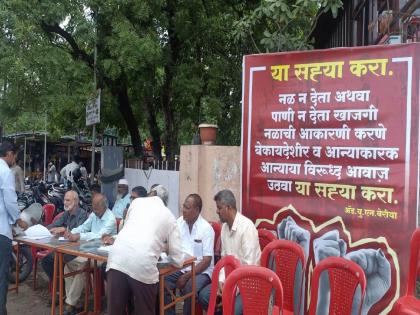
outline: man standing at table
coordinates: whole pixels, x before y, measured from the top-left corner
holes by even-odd
[[[80,240],[89,240],[100,239],[105,234],[113,235],[117,233],[116,220],[114,215],[111,210],[107,208],[107,201],[104,195],[100,194],[96,194],[92,201],[92,212],[83,224],[71,230],[71,232],[65,232],[64,237],[71,241],[76,242]],[[67,309],[66,314],[73,314],[77,313],[77,303],[83,290],[85,284],[83,272],[71,277],[65,278],[66,299]],[[78,257],[66,264],[64,268],[64,272],[67,273],[78,271],[84,268],[88,258]]]
[[[214,265],[213,257],[214,253],[214,231],[211,225],[200,215],[202,206],[202,198],[197,194],[191,194],[185,199],[182,210],[182,216],[176,220],[181,234],[183,251],[189,255],[197,258],[195,263],[196,267],[196,274],[195,278],[196,284],[196,295],[203,288],[209,284],[211,280],[211,276]],[[165,278],[165,283],[169,289],[173,289],[178,288],[184,296],[192,291],[191,271],[190,268],[176,272],[170,275]],[[191,297],[184,302],[183,310],[183,314],[187,315],[191,314]],[[171,295],[165,289],[165,304],[171,303]],[[175,315],[175,306],[165,312],[166,315]]]
[[[112,211],[117,219],[122,219],[124,210],[130,202],[130,197],[128,185],[128,181],[125,179],[120,179],[118,183],[117,192],[117,196],[116,200],[112,209]]]
[[[0,143],[0,315],[7,315],[6,305],[8,288],[8,273],[10,266],[10,262],[12,255],[12,229],[11,225],[16,223],[23,229],[27,228],[28,224],[19,218],[20,212],[17,203],[17,198],[15,190],[15,179],[10,167],[15,163],[16,157],[16,151],[14,146],[7,142]]]
[[[161,198],[165,199],[168,191],[162,186],[158,186],[156,190],[156,196],[134,199],[128,210],[124,227],[117,236],[108,257],[107,274],[108,315],[119,315],[124,314],[131,295],[134,295],[134,314],[151,315],[155,314],[156,299],[158,291],[159,272],[157,266],[158,259],[161,253],[167,249],[174,265],[181,268],[184,257],[182,250],[179,230],[175,218],[171,212],[164,204]]]
[[[236,208],[236,200],[232,192],[226,189],[218,192],[214,198],[217,209],[217,213],[222,223],[221,236],[221,256],[231,255],[240,260],[241,265],[259,265],[261,253],[259,242],[258,233],[253,222],[248,218],[239,213]],[[199,301],[205,310],[207,310],[210,297],[210,284],[200,291],[199,296]],[[235,302],[235,315],[242,314],[242,303],[238,295]],[[219,275],[219,290],[218,295],[221,295],[225,278],[223,268]]]

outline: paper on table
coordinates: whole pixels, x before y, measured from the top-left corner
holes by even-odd
[[[98,249],[96,250],[109,253],[110,249],[111,251],[112,245],[107,245],[105,246],[106,245],[98,247]]]
[[[25,232],[25,234],[24,238],[31,239],[40,239],[45,238],[53,236],[52,235],[47,228],[39,224],[33,226],[28,228]]]

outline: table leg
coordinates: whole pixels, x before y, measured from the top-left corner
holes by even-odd
[[[52,300],[51,311],[51,315],[55,315],[55,303],[57,287],[57,279],[58,273],[57,275],[58,260],[57,255],[58,254],[54,253],[54,265],[53,270],[52,289]]]
[[[160,275],[159,276],[159,313],[160,315],[164,315],[164,276]]]
[[[98,265],[96,260],[94,260],[94,274],[93,272],[94,280],[94,310],[95,314],[99,313],[101,309],[101,292],[102,278],[100,272],[100,270],[98,270]]]
[[[63,283],[64,279],[63,260],[63,254],[57,252],[56,255],[58,255],[58,259],[59,261],[58,265],[59,269],[59,314],[62,315],[63,313]]]
[[[195,315],[196,293],[196,287],[195,266],[195,262],[193,262],[191,266],[191,273],[192,289],[191,306],[191,315]]]

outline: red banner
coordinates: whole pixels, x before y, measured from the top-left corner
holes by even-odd
[[[279,237],[296,241],[304,248],[307,259],[306,279],[310,279],[311,273],[317,262],[328,256],[341,256],[352,260],[363,267],[367,280],[367,291],[362,314],[387,314],[400,295],[405,293],[408,269],[410,237],[417,225],[419,204],[419,167],[420,163],[419,144],[419,68],[420,44],[399,45],[336,49],[316,51],[255,55],[245,56],[243,66],[242,203],[243,213],[255,221],[258,226],[275,230]],[[309,294],[306,286],[305,303],[307,310]]]

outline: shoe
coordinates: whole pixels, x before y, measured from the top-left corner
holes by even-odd
[[[69,306],[69,304],[63,314],[64,315],[75,315],[79,313],[81,311],[80,308],[72,306]]]

